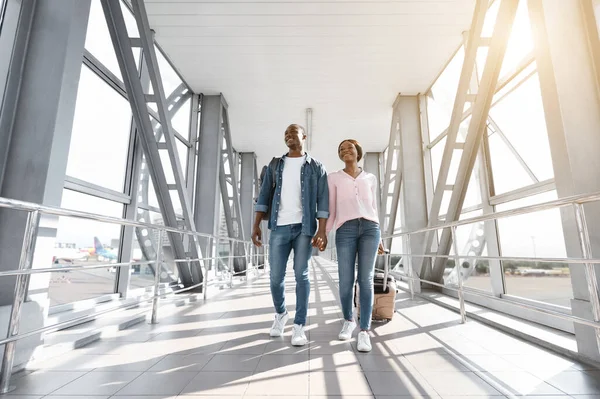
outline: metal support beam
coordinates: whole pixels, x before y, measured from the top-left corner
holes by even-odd
[[[256,157],[255,153],[248,152],[240,154],[242,164],[241,177],[241,185],[240,198],[242,217],[242,223],[245,236],[250,238],[252,228],[254,212],[253,207],[254,203],[255,177],[257,173],[255,169],[256,165]]]
[[[20,2],[20,13],[15,19],[5,20],[2,35],[14,36],[15,46],[9,53],[0,52],[0,64],[10,62],[0,115],[0,152],[6,155],[0,162],[0,196],[60,208],[73,124],[90,4],[89,0],[67,0],[56,2],[24,0]],[[40,220],[38,232],[34,238],[36,252],[32,251],[33,245],[27,247],[27,260],[21,254],[28,215],[24,212],[5,209],[0,211],[0,272],[18,269],[21,260],[29,262],[33,258],[32,269],[50,267],[57,231],[58,217],[45,216]],[[32,331],[44,327],[48,309],[49,274],[39,274],[26,278],[20,278],[20,299],[21,304],[20,331]],[[0,281],[0,331],[8,332],[10,306],[14,304],[15,277],[2,277]],[[42,336],[38,334],[27,339],[20,340],[13,358],[5,360],[4,377],[12,371],[10,365],[23,366],[30,360],[35,348],[43,342]],[[15,35],[9,35],[8,26],[16,24]],[[11,355],[10,344],[6,356]]]
[[[245,237],[250,237],[252,229],[254,213],[254,194],[259,192],[255,191],[257,183],[256,157],[255,153],[250,153],[240,153],[239,155],[241,159],[240,197],[241,211],[243,229]],[[251,262],[257,265],[258,259],[254,258]]]
[[[198,142],[197,172],[196,176],[194,218],[196,226],[199,232],[207,234],[218,235],[220,208],[220,193],[219,180],[221,164],[221,151],[223,139],[223,131],[221,127],[223,104],[221,95],[202,96],[201,108],[200,127]],[[211,252],[206,255],[213,258],[212,247],[211,246]],[[200,240],[206,246],[208,240]],[[210,263],[215,266],[215,261]]]
[[[451,273],[444,279],[445,284],[459,285],[466,280],[475,272],[478,258],[483,252],[487,244],[489,253],[496,254],[492,256],[500,256],[496,220],[485,223],[478,223],[472,226],[464,248],[460,253],[457,242],[453,243],[456,258],[455,266]],[[492,181],[491,167],[489,160],[488,126],[484,124],[481,131],[482,138],[476,158],[473,172],[474,182],[479,186],[482,203],[479,208],[486,214],[493,213],[495,209],[490,203],[490,184],[488,180]],[[492,260],[489,265],[492,278],[492,291],[498,297],[504,293],[504,277],[500,261]],[[480,91],[478,73],[473,73],[469,89],[471,95]],[[506,139],[500,129],[488,114],[488,123],[497,129],[497,133]],[[468,44],[468,37],[464,34],[466,48]],[[462,207],[461,212],[469,212]],[[475,70],[477,71],[477,64]],[[462,148],[464,149],[464,142]]]
[[[427,226],[427,208],[423,150],[422,151],[420,104],[418,96],[400,96],[397,101],[397,107],[400,118],[399,133],[400,140],[399,167],[402,171],[402,183],[401,214],[403,228],[409,231],[417,230]],[[422,235],[414,236],[405,242],[404,246],[411,245],[407,253],[417,254],[421,250],[426,236]],[[422,276],[422,271],[419,267],[427,266],[428,262],[414,262],[402,261],[405,269],[412,263],[414,275]],[[419,291],[419,287],[414,285],[415,290]]]
[[[178,222],[166,178],[165,169],[160,156],[158,144],[151,122],[146,98],[134,59],[130,40],[124,20],[119,0],[102,0],[102,5],[119,64],[135,123],[137,128],[149,171],[151,175],[165,225],[177,228]],[[143,2],[138,0],[133,0],[132,5],[143,51],[145,63],[153,90],[163,135],[167,144],[169,156],[181,205],[185,227],[192,231],[196,231],[191,219],[190,201],[186,194],[185,185],[168,111],[153,40]],[[175,259],[183,259],[187,257],[198,258],[201,252],[198,244],[197,237],[193,237],[194,244],[190,246],[189,255],[185,250],[182,238],[178,233],[168,233]],[[191,286],[202,282],[201,263],[193,262],[190,270],[186,264],[178,263],[179,278],[184,286]]]
[[[589,12],[589,4],[585,0],[560,2],[529,0],[528,5],[535,47],[535,51],[557,193],[559,198],[600,190],[600,134],[600,90],[597,72],[596,56],[598,49],[591,51],[593,46],[598,44],[596,28],[590,29],[589,19],[593,16],[585,13],[586,6]],[[573,210],[562,210],[561,217],[567,254],[569,258],[585,256],[582,246],[589,246],[590,253],[598,256],[600,250],[600,204],[593,203],[583,206],[589,234],[589,242],[580,241],[580,221]],[[595,265],[590,274],[586,273],[587,267],[580,265],[570,265],[571,282],[574,298],[571,302],[572,315],[598,321],[600,310],[593,279],[598,285],[600,273],[600,265]],[[579,353],[600,362],[600,333],[592,328],[578,324],[574,326]]]
[[[222,122],[224,146],[222,150],[222,158],[220,174],[220,185],[227,228],[229,237],[241,240],[245,240],[246,234],[243,226],[242,211],[240,202],[238,173],[239,165],[233,147],[227,109],[225,105],[222,112]],[[234,263],[234,272],[240,272],[246,270],[247,266],[245,244],[237,242],[233,245],[235,258]],[[231,191],[229,190],[227,180],[229,180]],[[229,165],[225,169],[225,163]]]
[[[517,160],[521,166],[531,179],[533,183],[539,183],[539,180],[513,145],[503,132],[499,126],[494,120],[491,116],[488,116],[488,121],[489,125],[488,128],[492,131],[490,135],[494,134],[498,134],[499,136]],[[488,134],[485,131],[484,134]]]
[[[393,106],[393,110],[387,154],[384,180],[381,198],[381,205],[379,210],[380,216],[380,224],[383,236],[389,236],[393,234],[396,221],[402,182],[402,173],[400,157],[401,153],[400,124],[400,113],[398,109],[398,104],[400,96],[398,96]],[[391,249],[392,243],[392,239],[387,239],[383,241],[386,247]]]
[[[364,170],[369,173],[373,174],[377,178],[377,182],[380,183],[381,181],[381,162],[382,154],[378,152],[367,152],[364,156]],[[380,187],[377,187],[377,198],[381,198],[379,196]]]
[[[457,175],[452,188],[452,192],[448,209],[446,213],[446,221],[456,221],[460,216],[468,186],[482,138],[502,63],[508,40],[518,5],[518,0],[502,0],[500,6],[481,81],[475,101],[473,105],[473,110],[460,160]],[[464,62],[444,153],[429,220],[430,225],[437,223],[444,194],[447,190],[449,166],[455,151],[461,116],[471,87],[473,74],[475,67],[475,57],[479,44],[487,1],[478,1],[473,27],[469,35]],[[442,232],[437,253],[441,255],[448,255],[451,247],[451,232],[447,229]],[[446,263],[446,258],[437,257],[432,272],[432,279],[441,283]],[[430,233],[425,248],[430,248],[434,236]]]
[[[194,199],[194,189],[196,165],[197,145],[199,134],[200,103],[201,99],[201,95],[193,94],[191,101],[190,127],[189,138],[191,146],[188,148],[187,161],[187,166],[186,179],[188,195],[190,199]]]

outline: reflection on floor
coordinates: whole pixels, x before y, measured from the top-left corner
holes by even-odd
[[[461,326],[457,314],[427,302],[411,300],[401,293],[397,303],[398,313],[391,323],[374,325],[372,333],[373,351],[368,354],[357,353],[354,341],[347,343],[336,341],[342,322],[337,293],[335,265],[318,257],[311,267],[312,288],[308,330],[309,345],[298,349],[289,345],[291,320],[282,339],[271,339],[268,335],[273,316],[268,279],[265,275],[253,283],[231,290],[213,291],[210,302],[176,308],[160,308],[160,324],[153,326],[144,324],[110,340],[106,340],[55,359],[37,364],[34,371],[15,380],[17,390],[5,398],[149,398],[162,399],[180,397],[188,398],[325,397],[379,398],[384,397],[500,397],[507,396],[600,398],[600,371],[589,366],[578,364],[518,340],[473,321]],[[288,273],[287,294],[289,309],[293,312],[294,294],[293,273]]]

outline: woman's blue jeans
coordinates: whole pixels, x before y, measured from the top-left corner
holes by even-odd
[[[374,293],[373,288],[373,277],[376,258],[381,236],[379,224],[372,221],[360,218],[347,221],[336,230],[336,244],[338,261],[339,289],[343,315],[345,320],[352,320],[353,308],[353,295],[355,279],[355,269],[357,269],[357,278],[360,296],[360,328],[367,331],[370,327]]]

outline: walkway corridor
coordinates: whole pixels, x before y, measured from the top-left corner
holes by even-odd
[[[336,340],[342,322],[337,293],[335,264],[316,257],[311,266],[312,287],[308,331],[309,345],[298,349],[289,345],[291,320],[282,339],[270,339],[268,333],[273,315],[267,276],[232,289],[212,290],[210,302],[182,307],[167,305],[160,308],[158,326],[143,324],[118,336],[72,352],[65,356],[35,365],[32,370],[14,381],[18,389],[7,397],[12,399],[67,398],[71,399],[142,398],[166,399],[180,397],[194,398],[317,397],[379,398],[384,397],[498,397],[507,396],[600,398],[600,371],[565,359],[506,335],[474,321],[461,325],[457,314],[424,301],[411,301],[404,292],[399,294],[397,305],[398,313],[391,323],[373,325],[373,351],[367,355],[355,351],[355,341],[344,343]],[[287,286],[289,309],[293,311],[293,273],[288,273]]]

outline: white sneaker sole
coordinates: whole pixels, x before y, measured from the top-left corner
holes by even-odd
[[[357,350],[360,352],[369,352],[373,349],[371,348],[358,348],[357,346]]]
[[[282,335],[282,333],[278,331],[270,331],[270,337],[281,337]]]
[[[297,342],[292,341],[292,343],[291,341],[292,346],[298,347],[306,345],[307,341]]]
[[[351,339],[351,336],[346,336],[338,335],[338,340],[342,341],[346,341]]]

